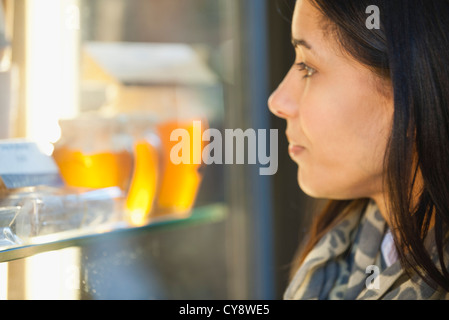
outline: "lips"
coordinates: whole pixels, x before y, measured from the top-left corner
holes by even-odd
[[[296,145],[290,144],[288,149],[289,153],[291,156],[296,158],[297,157],[305,150],[305,148],[299,145]]]
[[[289,143],[288,151],[290,156],[294,159],[295,159],[300,156],[300,155],[305,149],[305,147],[301,144],[295,141],[290,137],[293,137],[286,132],[287,139]]]

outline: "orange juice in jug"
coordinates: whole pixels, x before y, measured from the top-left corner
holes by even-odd
[[[159,124],[157,128],[162,144],[163,174],[160,184],[160,188],[157,199],[158,212],[163,213],[183,215],[188,215],[194,204],[200,184],[202,180],[202,176],[199,170],[203,164],[202,153],[205,144],[202,140],[202,135],[208,126],[206,120],[174,120]],[[177,152],[180,142],[170,138],[177,128],[183,130],[188,138],[187,142],[188,160],[180,163],[174,163],[171,158],[172,152]]]

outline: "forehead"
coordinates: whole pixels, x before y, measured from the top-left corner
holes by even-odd
[[[292,36],[297,39],[302,38],[306,36],[316,36],[322,34],[322,30],[320,26],[320,22],[322,19],[322,15],[315,7],[311,5],[309,1],[305,0],[298,0],[296,3],[293,16],[292,27]]]
[[[313,50],[305,50],[309,51],[315,55],[321,60],[325,60],[329,61],[338,57],[346,59],[349,57],[340,49],[342,49],[337,41],[330,23],[326,21],[322,13],[307,0],[297,0],[293,16],[292,25],[292,39],[305,40],[309,43]],[[301,52],[306,52],[300,48]]]

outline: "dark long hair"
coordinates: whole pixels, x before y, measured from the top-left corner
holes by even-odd
[[[385,174],[384,183],[395,243],[402,266],[411,275],[415,272],[433,287],[449,291],[449,272],[443,256],[449,228],[449,4],[449,0],[309,0],[323,15],[323,27],[330,36],[334,36],[344,51],[365,65],[393,88],[394,100],[394,119],[384,161]],[[308,241],[298,256],[293,273],[320,238],[352,207],[368,199],[341,201],[332,200],[319,216],[315,218]],[[368,17],[366,7],[376,5],[380,10],[380,29],[368,29],[365,24]],[[433,261],[424,241],[432,225],[434,226],[433,244],[438,254],[438,261]],[[423,182],[418,186],[417,181]]]

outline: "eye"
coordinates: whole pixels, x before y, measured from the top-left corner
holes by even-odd
[[[299,63],[296,64],[298,71],[304,71],[308,72],[302,77],[305,78],[309,78],[314,74],[316,73],[316,70],[311,67],[307,65],[303,62]]]

